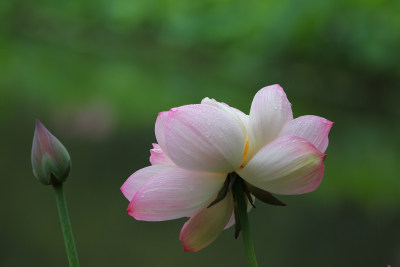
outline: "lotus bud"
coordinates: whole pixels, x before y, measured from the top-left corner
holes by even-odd
[[[61,142],[47,130],[43,124],[38,120],[36,120],[36,126],[34,134],[31,156],[31,160],[33,169],[34,176],[44,185],[52,185],[61,183],[65,181],[69,174],[71,163],[70,157],[68,152]]]

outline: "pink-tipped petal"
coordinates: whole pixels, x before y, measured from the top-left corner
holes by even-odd
[[[246,158],[247,163],[255,153],[264,146],[276,138],[284,125],[289,121],[293,119],[291,105],[287,98],[285,93],[279,85],[272,85],[263,88],[257,92],[253,100],[249,116],[249,125],[248,129],[249,139],[249,151]]]
[[[205,205],[221,188],[227,175],[212,173],[205,173],[189,171],[178,168],[173,168],[154,176],[145,183],[138,189],[131,202],[128,208],[128,213],[137,220],[156,221],[170,220],[182,217],[195,213]]]
[[[209,208],[205,207],[196,214],[184,224],[180,234],[180,239],[183,245],[185,251],[189,251],[196,252],[207,246],[217,238],[219,234],[223,231],[225,226],[230,218],[233,211],[233,199],[231,191],[223,200]]]
[[[157,141],[162,150],[166,153],[165,136],[164,132],[165,126],[166,121],[168,116],[168,112],[166,111],[159,113],[155,124],[155,133]]]
[[[244,179],[251,184],[269,192],[279,194],[301,194],[313,191],[318,187],[322,179],[324,171],[324,162],[325,154],[321,153],[317,148],[306,139],[295,136],[285,136],[277,139],[262,148],[238,174]]]
[[[150,159],[151,164],[154,165],[160,165],[171,166],[175,166],[175,164],[170,160],[168,156],[164,153],[159,145],[154,143],[153,145],[153,149],[150,150],[151,154]]]
[[[139,170],[132,174],[125,182],[120,189],[126,198],[130,201],[131,201],[136,192],[142,184],[143,184],[154,175],[161,173],[166,170],[170,169],[170,167],[161,165],[153,165],[155,166],[150,166]]]
[[[329,142],[328,135],[333,124],[333,122],[321,117],[310,115],[306,115],[287,122],[278,136],[297,136],[302,137],[310,141],[316,148],[322,152],[325,152]]]
[[[168,155],[173,162],[179,167],[190,170],[223,173],[228,173],[233,171],[239,167],[242,161],[245,147],[245,137],[242,130],[234,119],[228,114],[213,106],[200,104],[184,106],[174,109],[169,112],[165,128],[165,139],[167,147]]]

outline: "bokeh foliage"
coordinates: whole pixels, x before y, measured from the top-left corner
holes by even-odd
[[[379,0],[239,1],[214,0],[202,1],[125,1],[52,1],[2,0],[0,4],[0,156],[3,181],[1,188],[3,214],[0,231],[0,266],[40,266],[66,262],[51,190],[37,184],[32,176],[29,163],[29,153],[35,118],[39,118],[69,149],[73,163],[71,177],[66,187],[73,225],[83,266],[104,266],[129,264],[137,266],[241,266],[245,263],[240,242],[234,242],[231,230],[226,231],[212,246],[197,254],[183,253],[178,240],[179,228],[185,220],[180,220],[155,224],[135,221],[125,213],[127,203],[118,188],[132,172],[147,165],[151,142],[155,141],[153,127],[157,113],[175,106],[199,102],[206,96],[228,103],[248,113],[254,93],[263,86],[278,83],[282,85],[292,103],[295,117],[307,114],[321,115],[335,122],[331,135],[324,181],[316,192],[303,196],[283,197],[289,206],[283,210],[260,205],[251,214],[256,248],[261,265],[278,266],[371,266],[400,265],[400,211],[400,166],[400,111],[397,106],[400,98],[400,2]]]

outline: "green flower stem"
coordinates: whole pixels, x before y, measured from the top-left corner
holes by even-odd
[[[61,225],[65,243],[68,259],[70,267],[79,267],[79,262],[76,248],[74,240],[70,221],[67,206],[64,192],[63,187],[63,182],[58,184],[54,184],[53,186],[55,190],[56,194],[56,199],[59,215]]]
[[[235,196],[235,199],[237,203],[239,212],[239,217],[243,238],[246,256],[247,256],[248,265],[251,267],[258,267],[258,265],[254,249],[250,230],[250,226],[248,218],[247,207],[244,194],[243,185],[241,179],[238,179],[234,184],[233,188]]]

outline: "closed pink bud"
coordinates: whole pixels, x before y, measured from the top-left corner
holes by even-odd
[[[36,126],[34,134],[31,156],[31,159],[34,175],[41,183],[46,185],[62,183],[66,180],[69,174],[71,163],[70,157],[68,152],[61,142],[47,130],[45,126],[38,120],[36,120]]]

